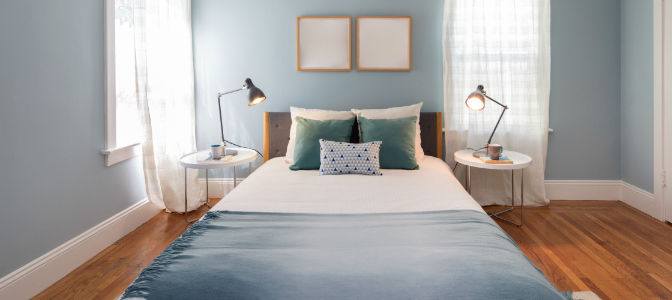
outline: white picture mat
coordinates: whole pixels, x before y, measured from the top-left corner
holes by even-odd
[[[350,18],[299,18],[298,23],[298,52],[298,69],[350,69]]]
[[[358,19],[358,69],[410,69],[411,65],[410,56],[410,41],[411,18],[368,18],[362,17]]]

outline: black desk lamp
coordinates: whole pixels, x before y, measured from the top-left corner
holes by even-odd
[[[221,103],[221,96],[243,90],[248,90],[247,94],[248,106],[253,106],[263,102],[266,98],[265,94],[257,87],[253,84],[250,78],[247,78],[242,88],[223,93],[218,93],[219,112],[220,120],[220,126],[222,142],[223,144],[226,143],[232,144],[239,147],[250,149],[250,148],[238,145],[234,143],[227,141],[224,137],[222,116]],[[233,155],[237,154],[237,151],[232,149],[226,149],[225,155]],[[259,155],[263,157],[263,156],[259,151],[255,150]]]
[[[489,154],[488,147],[490,144],[494,134],[501,120],[503,115],[508,108],[508,106],[504,105],[488,96],[482,85],[478,85],[477,90],[470,94],[465,102],[468,108],[475,111],[480,111],[484,109],[485,105],[485,97],[504,108],[499,117],[498,121],[491,134],[485,147],[486,152],[479,151],[475,151],[473,154],[474,157],[488,156]]]

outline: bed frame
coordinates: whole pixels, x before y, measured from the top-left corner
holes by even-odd
[[[264,162],[276,157],[286,156],[287,146],[290,134],[291,120],[291,114],[288,112],[264,112]],[[420,112],[421,144],[425,154],[439,158],[443,158],[442,112]],[[351,142],[358,143],[358,127],[356,122],[353,131]]]

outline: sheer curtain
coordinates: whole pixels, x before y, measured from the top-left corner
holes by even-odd
[[[185,182],[185,172],[179,163],[180,156],[196,151],[195,141],[194,80],[191,27],[191,2],[187,0],[116,0],[118,4],[122,2],[132,6],[132,13],[129,17],[130,25],[132,29],[135,66],[134,73],[128,76],[135,76],[135,94],[140,122],[140,137],[142,142],[144,175],[148,197],[154,203],[170,212],[184,212]],[[186,176],[188,196],[188,212],[206,203],[198,183],[198,170],[189,170]]]
[[[525,204],[532,206],[548,205],[544,187],[544,176],[548,130],[548,109],[550,86],[550,0],[445,0],[443,28],[444,90],[444,99],[447,161],[453,166],[455,162],[451,153],[466,148],[482,148],[487,141],[501,112],[501,107],[487,99],[484,111],[470,111],[465,104],[466,97],[480,84],[484,86],[489,96],[509,106],[491,142],[504,146],[504,155],[508,149],[529,155],[533,160],[533,165],[524,170]],[[472,195],[482,205],[507,205],[511,203],[511,171],[497,171],[472,168]],[[521,175],[519,169],[514,173],[516,185],[515,204],[520,204],[519,184]],[[457,178],[464,178],[465,166],[457,166],[456,173]]]

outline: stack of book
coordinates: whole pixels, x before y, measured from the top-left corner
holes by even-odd
[[[513,164],[513,161],[509,159],[505,156],[501,156],[500,155],[499,160],[494,160],[489,157],[490,156],[483,156],[479,159],[483,162],[489,164]]]

